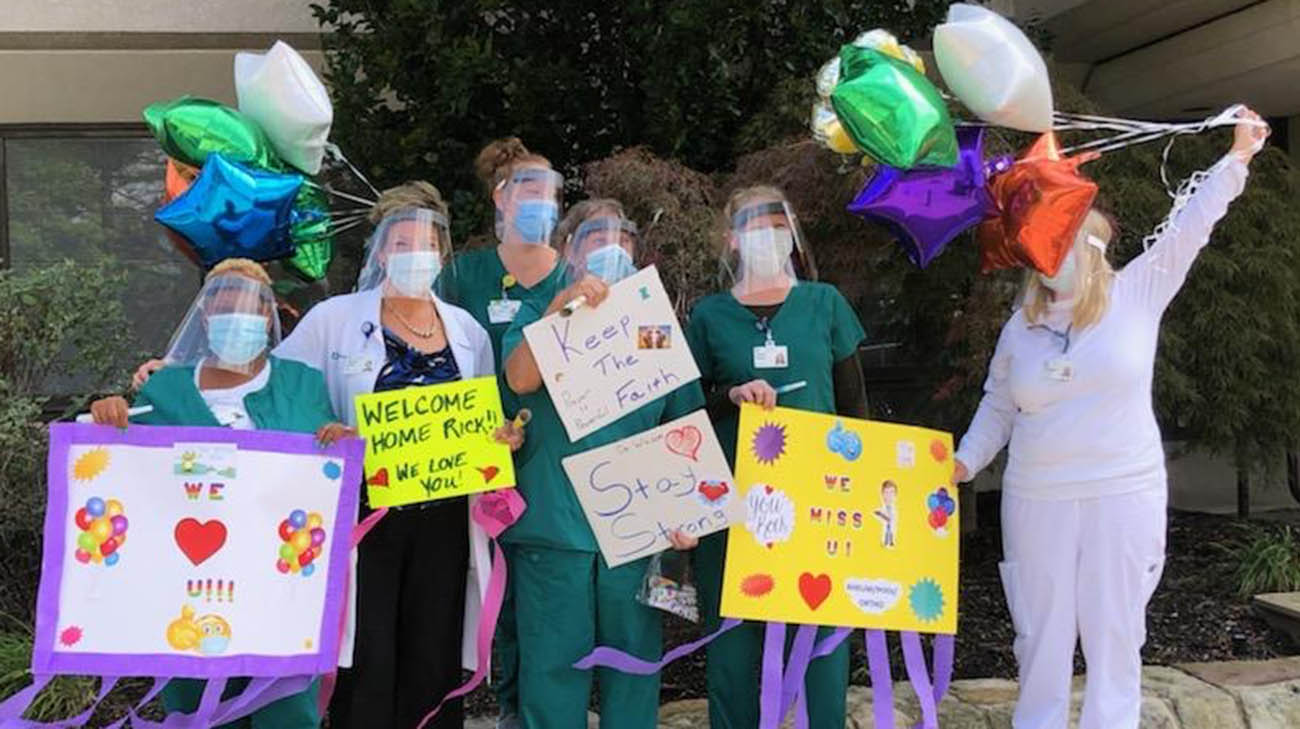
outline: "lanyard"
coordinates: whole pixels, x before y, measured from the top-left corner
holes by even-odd
[[[1071,332],[1073,324],[1072,323],[1062,332],[1045,325],[1031,325],[1028,329],[1035,330],[1043,330],[1049,333],[1056,339],[1062,343],[1062,354],[1068,353],[1071,342]]]
[[[755,329],[765,335],[765,346],[770,347],[775,345],[772,333],[770,322],[768,317],[762,317],[755,322]]]

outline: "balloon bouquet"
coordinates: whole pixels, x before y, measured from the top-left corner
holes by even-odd
[[[327,90],[304,59],[282,40],[265,53],[237,53],[233,64],[238,110],[211,100],[188,96],[152,104],[143,110],[143,118],[167,155],[163,203],[155,215],[179,251],[206,269],[229,257],[245,257],[260,261],[284,259],[289,269],[308,283],[323,279],[333,259],[335,236],[361,223],[372,201],[334,189],[316,180],[327,158],[341,162],[377,195],[373,187],[328,139],[334,113]],[[331,210],[330,198],[344,199],[352,208]]]
[[[818,96],[810,120],[815,141],[840,154],[864,154],[864,164],[876,161],[876,170],[847,210],[889,229],[912,262],[924,269],[959,234],[974,227],[981,249],[982,271],[1025,266],[1054,276],[1097,194],[1097,186],[1080,171],[1080,166],[1101,154],[1135,144],[1236,123],[1235,108],[1198,123],[1159,123],[1055,112],[1046,64],[1030,40],[1013,23],[985,7],[959,3],[950,6],[946,21],[933,30],[933,49],[938,70],[949,90],[981,122],[953,125],[943,95],[927,77],[920,57],[882,29],[860,35],[821,68],[815,79]],[[993,125],[1042,134],[1021,156],[986,159],[982,146],[985,127]],[[1113,134],[1071,147],[1061,149],[1055,133],[1064,130],[1105,131]],[[1174,199],[1186,199],[1194,177]]]

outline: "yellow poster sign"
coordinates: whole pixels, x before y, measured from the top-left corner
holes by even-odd
[[[922,428],[846,418],[784,408],[767,411],[747,403],[741,410],[735,479],[745,503],[745,522],[731,526],[726,556],[721,615],[756,620],[952,634],[956,632],[959,536],[956,494],[949,484],[953,468],[951,434]]]
[[[435,385],[413,387],[387,392],[358,395],[355,401],[359,432],[366,442],[364,465],[369,504],[376,508],[442,499],[515,486],[515,475],[509,447],[494,440],[494,432],[504,423],[497,379],[490,376]]]

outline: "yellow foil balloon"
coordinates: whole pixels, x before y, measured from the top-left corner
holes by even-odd
[[[859,151],[841,125],[837,119],[833,124],[829,125],[826,129],[826,146],[833,151],[843,154],[853,154]]]
[[[106,514],[110,517],[119,515],[123,513],[123,506],[119,500],[111,499],[106,502]]]

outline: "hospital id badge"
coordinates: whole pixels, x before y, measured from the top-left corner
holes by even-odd
[[[778,346],[770,343],[762,346],[753,347],[753,366],[757,369],[767,369],[784,368],[788,366],[788,348],[783,345]]]
[[[1046,366],[1047,372],[1050,378],[1059,382],[1069,382],[1073,376],[1073,366],[1069,359],[1065,357],[1056,357],[1047,361]]]
[[[348,357],[344,370],[344,375],[353,375],[365,373],[373,371],[374,366],[370,357],[363,355]]]
[[[489,301],[488,308],[488,312],[489,322],[495,324],[513,322],[522,304],[521,300],[503,299]]]

